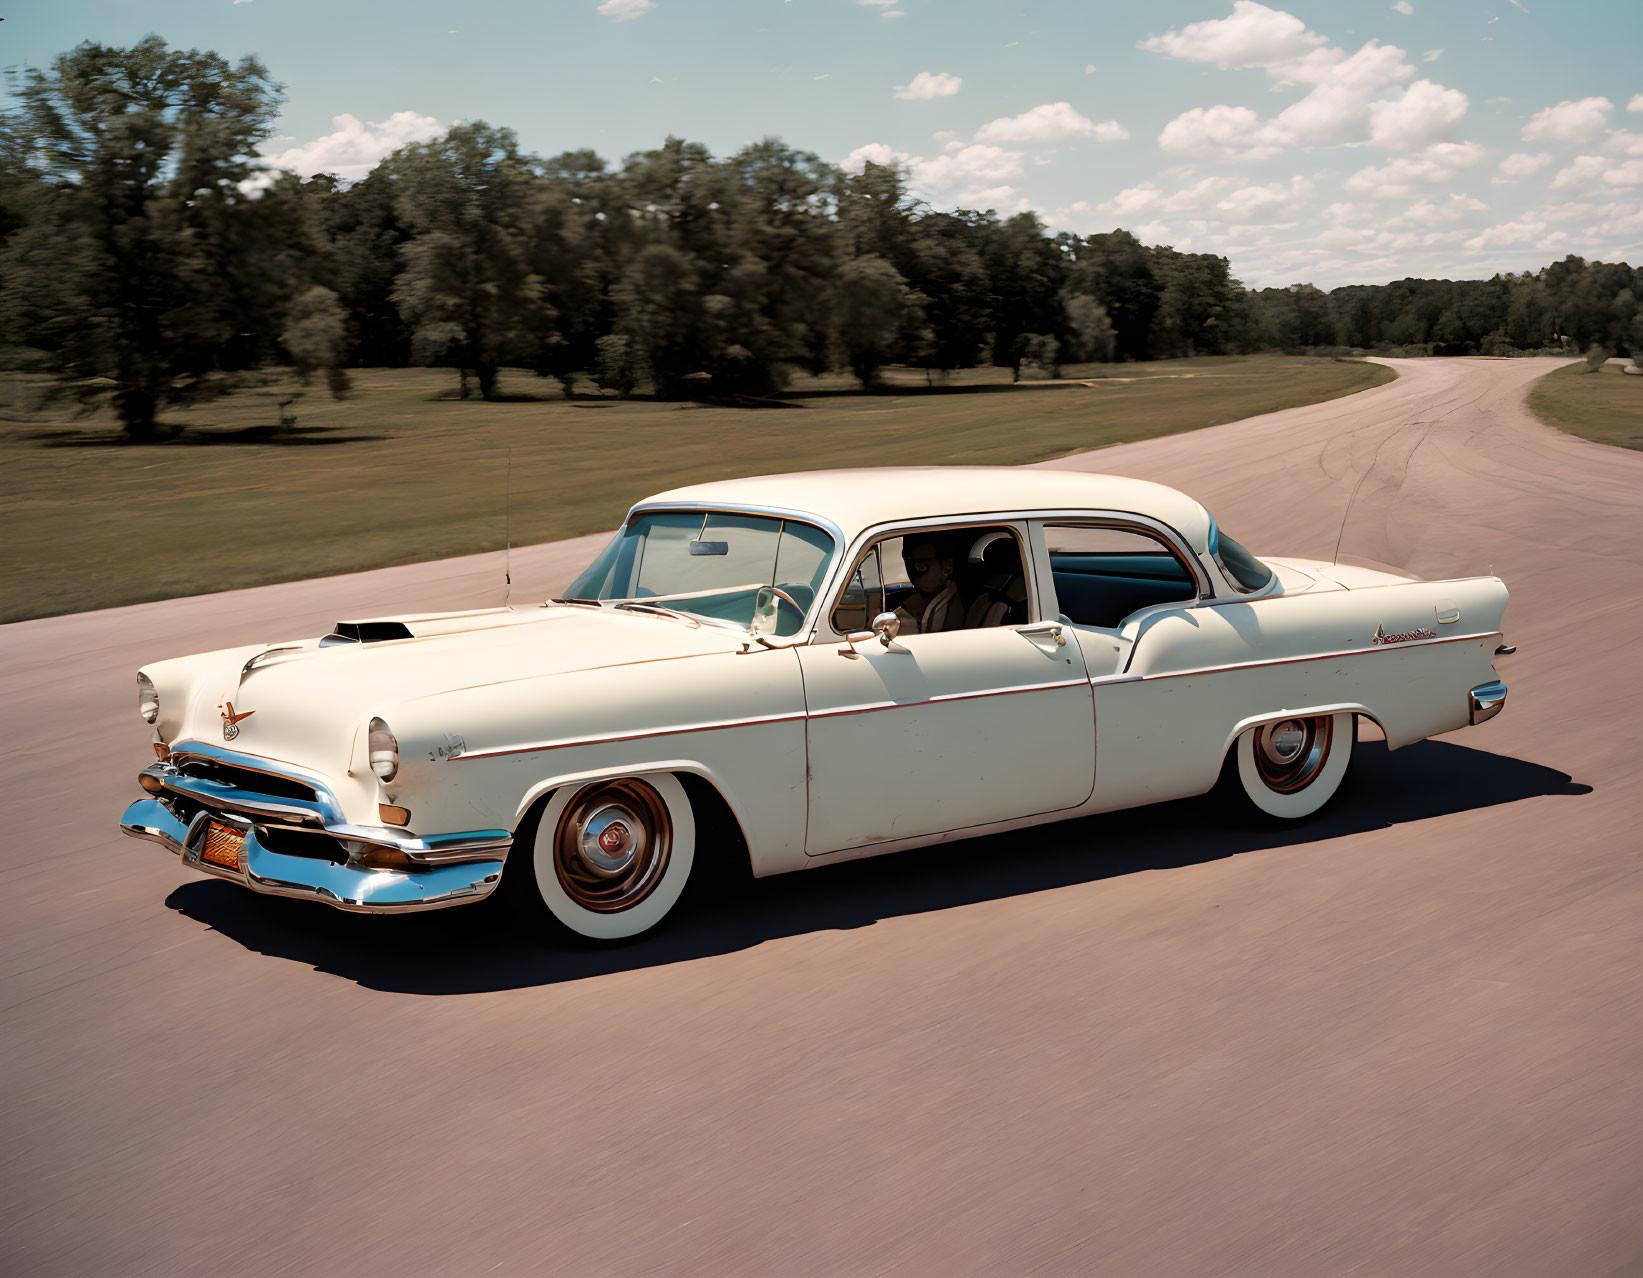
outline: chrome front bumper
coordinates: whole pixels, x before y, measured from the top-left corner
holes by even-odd
[[[190,868],[238,883],[260,893],[313,900],[354,912],[385,913],[435,909],[484,899],[498,886],[503,866],[501,859],[449,864],[409,872],[279,853],[265,846],[258,838],[257,827],[244,818],[202,809],[186,823],[167,801],[150,797],[133,802],[121,818],[121,828],[127,835],[152,841],[179,855]],[[213,820],[245,831],[237,869],[205,861],[201,855],[207,825]]]
[[[478,830],[422,837],[398,828],[349,824],[337,800],[318,774],[191,741],[174,746],[173,760],[146,767],[138,779],[150,796],[132,803],[120,821],[124,833],[161,844],[197,871],[232,880],[261,893],[315,900],[357,912],[398,912],[438,908],[480,900],[496,888],[512,838],[507,830]],[[201,855],[210,820],[244,833],[236,867],[214,863]],[[194,763],[219,766],[218,776],[278,778],[293,785],[262,784],[291,793],[265,793],[183,770]],[[287,832],[316,837],[306,845],[334,855],[295,855],[269,845],[291,839]]]

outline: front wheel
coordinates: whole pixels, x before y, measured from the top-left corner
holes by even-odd
[[[1351,712],[1331,715],[1293,718],[1258,726],[1241,734],[1234,745],[1238,778],[1243,795],[1259,811],[1278,820],[1297,820],[1317,813],[1335,796],[1349,767],[1355,742],[1355,721]]]
[[[557,924],[577,936],[592,941],[615,941],[636,938],[661,923],[679,899],[689,879],[694,862],[695,824],[689,799],[681,783],[671,774],[656,774],[563,787],[548,800],[537,821],[530,859],[520,868],[529,871],[537,897]]]

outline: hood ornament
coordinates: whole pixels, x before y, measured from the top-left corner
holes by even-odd
[[[224,703],[226,707],[221,714],[223,739],[227,741],[234,741],[240,733],[238,725],[241,721],[253,715],[255,711],[236,713],[231,701]]]

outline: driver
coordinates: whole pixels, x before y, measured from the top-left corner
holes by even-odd
[[[964,609],[953,579],[954,560],[934,538],[922,536],[903,544],[903,564],[914,589],[896,608],[901,635],[941,632],[961,628],[964,624]]]

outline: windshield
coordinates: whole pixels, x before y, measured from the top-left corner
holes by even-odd
[[[625,527],[569,589],[568,597],[585,600],[649,602],[711,621],[727,623],[756,633],[785,636],[799,631],[833,556],[833,538],[820,528],[797,520],[711,511],[680,511],[640,514]]]
[[[1220,531],[1212,518],[1208,546],[1210,553],[1226,579],[1233,588],[1244,593],[1253,593],[1265,587],[1272,579],[1272,570],[1240,544]]]

